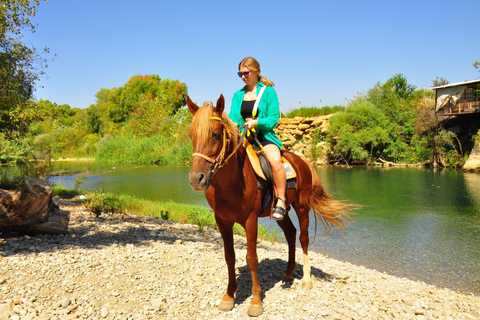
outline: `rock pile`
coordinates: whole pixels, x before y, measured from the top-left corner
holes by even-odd
[[[297,141],[301,140],[306,142],[311,141],[313,132],[316,128],[320,130],[321,135],[325,136],[327,133],[328,125],[328,121],[331,115],[325,115],[327,116],[310,117],[281,118],[277,126],[274,130],[283,144],[284,148],[289,148],[294,145]]]
[[[328,132],[329,118],[333,115],[324,115],[326,116],[309,117],[281,118],[277,126],[274,130],[277,135],[282,142],[283,148],[294,153],[305,156],[317,164],[327,164],[327,154],[330,149],[329,144],[324,141],[317,141],[315,147],[318,151],[312,154],[311,149],[311,144],[315,134],[315,130],[319,130],[319,134],[322,136],[326,136]]]

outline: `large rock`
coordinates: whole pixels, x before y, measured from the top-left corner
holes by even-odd
[[[467,161],[463,167],[463,170],[470,171],[479,171],[480,169],[480,130],[477,132],[475,145]]]

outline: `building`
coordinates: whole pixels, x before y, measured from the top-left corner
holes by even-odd
[[[435,116],[453,116],[471,114],[480,113],[480,80],[476,80],[474,81],[468,81],[461,83],[450,84],[431,88],[435,91]]]
[[[439,124],[447,130],[452,132],[461,137],[463,134],[464,140],[462,144],[466,141],[467,145],[472,139],[472,134],[479,136],[480,132],[475,129],[479,127],[480,111],[480,80],[475,80],[435,87],[431,88],[435,91],[435,116],[443,118],[440,124],[437,121],[437,134],[439,129]],[[466,163],[463,168],[465,170],[480,170],[480,142],[478,141],[471,147],[473,148]],[[435,145],[434,166],[442,162],[438,156],[436,142]]]

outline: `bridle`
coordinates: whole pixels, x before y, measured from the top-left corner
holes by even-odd
[[[228,146],[231,140],[234,133],[231,130],[226,121],[223,117],[211,116],[209,120],[220,121],[223,125],[223,131],[222,148],[219,153],[215,158],[210,157],[201,153],[193,153],[193,157],[198,156],[213,164],[213,168],[211,170],[211,177],[221,168],[225,165],[230,158],[234,155],[242,143],[245,136],[248,130],[244,130],[239,141],[237,145],[230,154],[226,158],[225,156]]]

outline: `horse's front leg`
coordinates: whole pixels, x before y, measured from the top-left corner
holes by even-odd
[[[248,219],[245,226],[246,233],[247,247],[247,256],[246,258],[247,264],[251,272],[252,280],[252,300],[248,312],[248,316],[260,316],[263,312],[263,305],[261,299],[261,287],[258,280],[258,276],[257,272],[258,268],[257,243],[258,227],[258,218],[254,215]]]
[[[235,253],[234,248],[233,227],[234,223],[222,221],[216,214],[215,216],[216,222],[222,237],[224,244],[224,250],[225,258],[228,270],[228,280],[227,293],[223,296],[218,308],[223,311],[229,311],[233,309],[235,300],[235,294],[238,288],[236,279],[235,266]]]

